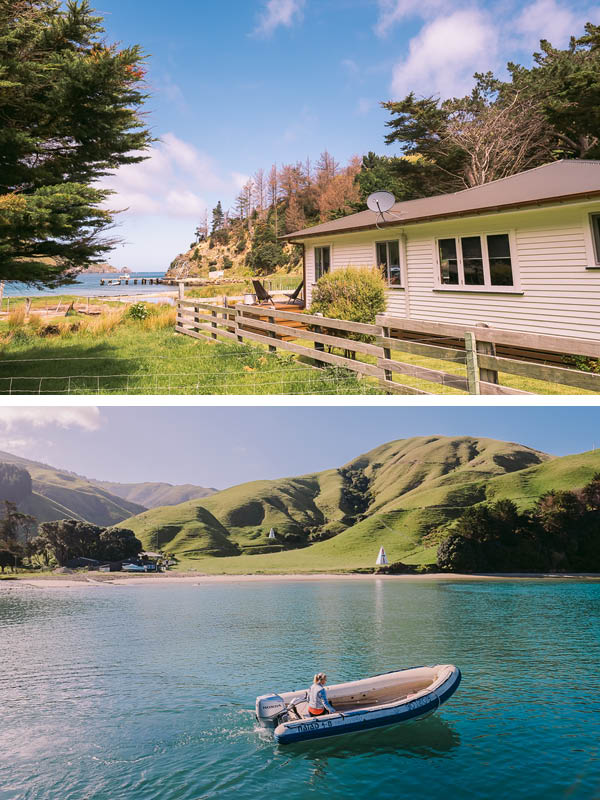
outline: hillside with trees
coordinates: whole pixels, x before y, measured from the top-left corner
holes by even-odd
[[[381,190],[391,191],[399,202],[473,187],[563,158],[598,158],[600,154],[600,26],[588,23],[582,36],[572,38],[568,47],[561,50],[543,39],[530,67],[509,63],[507,68],[509,79],[503,81],[491,73],[475,74],[472,92],[461,98],[418,97],[412,91],[405,98],[380,103],[389,113],[385,143],[397,150],[397,155],[379,155],[374,152],[352,157],[343,167],[329,151],[323,152],[315,164],[308,160],[258,170],[243,187],[232,209],[225,211],[220,202],[196,229],[196,241],[171,264],[171,277],[209,277],[209,270],[226,270],[239,275],[260,275],[297,270],[300,256],[295,247],[277,240],[281,235],[365,209],[368,194]]]

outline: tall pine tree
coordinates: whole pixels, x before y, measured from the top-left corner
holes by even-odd
[[[101,259],[114,243],[101,236],[112,225],[112,215],[101,206],[111,192],[97,187],[95,181],[121,165],[140,162],[152,140],[140,116],[140,108],[147,96],[140,91],[144,75],[144,56],[138,46],[122,48],[105,42],[101,17],[95,15],[86,0],[70,0],[64,5],[58,0],[1,0],[0,5],[0,280],[16,280],[39,286],[52,286],[73,281],[70,270],[84,268]]]

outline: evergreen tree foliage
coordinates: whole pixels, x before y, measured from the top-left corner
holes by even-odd
[[[224,224],[225,218],[222,206],[220,199],[215,206],[212,211],[212,224],[211,233],[213,234],[222,229]]]
[[[141,91],[144,57],[138,46],[122,48],[105,42],[100,17],[95,15],[86,0],[70,0],[64,5],[58,0],[4,0],[0,7],[0,280],[16,280],[39,286],[53,286],[74,281],[68,271],[84,268],[101,259],[114,243],[101,236],[112,224],[112,214],[100,206],[112,194],[93,183],[114,169],[143,160],[145,150],[152,140],[138,112],[146,97]]]
[[[549,491],[539,498],[533,509],[520,513],[512,501],[504,500],[491,505],[481,505],[470,508],[458,519],[449,536],[439,545],[437,558],[440,569],[462,572],[512,572],[567,571],[600,572],[600,473],[580,491]]]

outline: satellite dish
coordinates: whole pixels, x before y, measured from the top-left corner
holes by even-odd
[[[391,192],[383,191],[375,192],[369,195],[367,199],[367,206],[372,211],[381,214],[389,211],[394,205],[396,201],[394,196]]]

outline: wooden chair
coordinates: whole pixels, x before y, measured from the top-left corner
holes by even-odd
[[[296,303],[297,300],[302,290],[304,285],[304,281],[301,281],[301,282],[290,296],[289,295],[288,302],[289,304]]]
[[[275,303],[271,295],[269,294],[260,281],[253,279],[252,278],[252,282],[257,299],[259,303],[267,302],[271,302],[275,307]]]

